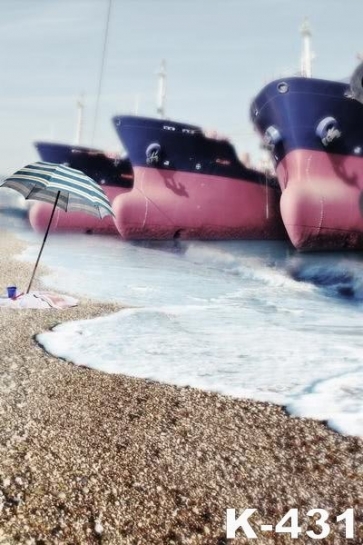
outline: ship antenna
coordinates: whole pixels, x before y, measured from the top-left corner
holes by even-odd
[[[83,93],[77,101],[77,120],[76,133],[75,144],[80,145],[82,140],[83,120],[83,110],[84,108]]]
[[[307,18],[305,18],[301,27],[300,32],[303,38],[303,48],[301,62],[301,74],[303,77],[312,78],[312,64],[313,54],[311,50],[311,36],[312,36],[309,22]]]
[[[157,74],[158,76],[158,83],[157,104],[157,113],[161,118],[165,118],[165,112],[166,90],[166,61],[163,59],[161,63],[161,67]]]
[[[112,0],[109,0],[108,7],[107,16],[104,39],[102,54],[100,70],[98,82],[98,88],[97,92],[93,124],[91,140],[92,144],[95,136],[98,118],[98,114],[100,97],[102,88],[104,69],[106,58],[106,54],[108,39],[108,35],[112,2]]]

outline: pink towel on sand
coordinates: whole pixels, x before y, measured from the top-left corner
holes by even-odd
[[[22,294],[16,297],[15,299],[5,298],[0,299],[0,307],[16,309],[27,308],[39,309],[50,308],[62,309],[79,305],[78,304],[78,300],[72,297],[51,292],[46,292],[41,291],[37,292],[31,292],[28,294]]]

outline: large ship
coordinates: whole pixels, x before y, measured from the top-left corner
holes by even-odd
[[[77,119],[75,144],[61,143],[46,141],[34,142],[35,146],[41,159],[48,162],[63,164],[83,172],[101,185],[111,203],[119,195],[133,186],[133,172],[129,159],[116,154],[111,154],[101,150],[80,145],[82,138],[84,101],[80,98],[77,102]],[[118,233],[114,222],[110,215],[102,219],[102,220],[81,212],[73,212],[69,213],[57,208],[55,212],[51,227],[52,231],[74,231],[102,233]],[[34,230],[43,231],[47,228],[52,208],[49,204],[41,202],[32,203],[29,213],[29,221]],[[158,72],[157,112],[159,116],[164,117],[165,113],[166,87],[166,65],[164,59]]]
[[[302,73],[299,77],[280,78],[270,83],[262,89],[253,101],[251,107],[251,117],[273,159],[282,193],[280,205],[282,219],[292,243],[298,250],[324,250],[363,249],[363,65],[358,66],[351,78],[350,83],[312,78],[309,60],[310,29],[305,22],[302,29],[305,44],[304,51]]]
[[[112,120],[132,165],[134,180],[133,188],[115,198],[113,205],[116,226],[123,239],[170,239],[174,238],[197,239],[281,239],[286,237],[279,211],[280,190],[276,178],[245,165],[238,158],[234,148],[228,140],[206,136],[199,127],[169,120],[134,116],[117,116]]]
[[[55,163],[60,163],[81,171],[99,183],[111,202],[120,194],[132,187],[133,183],[133,176],[131,164],[128,158],[109,154],[101,150],[77,145],[63,144],[48,142],[36,142],[35,145],[42,160]],[[54,231],[73,231],[103,233],[118,233],[113,220],[110,215],[102,220],[81,212],[66,212],[57,208],[50,228]],[[44,231],[48,224],[52,206],[42,202],[34,202],[29,211],[29,221],[35,231]]]
[[[82,118],[83,102],[77,101],[78,113],[76,145],[46,141],[39,141],[34,143],[40,157],[44,161],[63,164],[83,172],[101,185],[111,203],[117,195],[133,186],[133,177],[131,164],[128,158],[115,154],[110,154],[102,150],[80,145],[82,129]],[[108,216],[102,220],[81,212],[65,212],[57,207],[52,223],[51,229],[56,232],[61,230],[89,232],[118,233],[112,218]],[[52,209],[52,205],[42,202],[34,202],[29,211],[29,221],[35,231],[44,231],[47,227]]]

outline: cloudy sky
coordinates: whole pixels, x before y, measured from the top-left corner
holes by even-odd
[[[363,0],[0,0],[0,113],[1,127],[0,174],[7,174],[38,157],[32,144],[35,139],[50,139],[62,142],[74,142],[77,116],[76,101],[83,92],[85,105],[83,143],[110,150],[120,149],[120,144],[110,122],[111,115],[134,112],[137,105],[139,115],[155,116],[157,80],[156,73],[163,58],[167,61],[167,114],[168,118],[194,123],[229,136],[239,152],[248,151],[254,155],[258,149],[258,140],[250,124],[248,111],[251,100],[267,81],[279,76],[297,73],[300,64],[301,44],[299,29],[305,16],[309,18],[313,36],[314,63],[312,72],[316,77],[338,79],[349,77],[357,63],[357,54],[363,51]],[[97,120],[95,110],[108,9],[111,1],[111,8],[104,70]]]

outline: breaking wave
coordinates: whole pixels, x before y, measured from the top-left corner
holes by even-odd
[[[323,290],[326,295],[338,297],[355,301],[363,301],[363,264],[358,257],[351,259],[346,258],[338,259],[334,262],[330,257],[324,262],[315,262],[310,258],[306,261],[302,258],[296,258],[291,260],[287,266],[287,271],[294,280],[300,282],[308,282]]]

